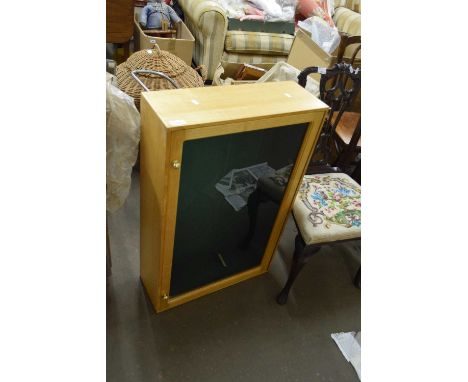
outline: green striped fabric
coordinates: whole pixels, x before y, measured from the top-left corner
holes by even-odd
[[[235,31],[227,31],[224,47],[226,52],[240,54],[267,55],[274,55],[278,56],[283,55],[287,56],[291,48],[294,36],[286,34],[279,34],[259,32]]]
[[[340,31],[345,32],[351,35],[361,35],[361,15],[346,8],[341,7],[336,9],[333,18],[335,24]]]
[[[359,0],[334,0],[334,5],[335,9],[339,7],[345,7],[356,12],[361,13],[361,1]]]
[[[353,36],[361,36],[361,15],[348,9],[348,8],[341,7],[336,9],[333,18],[335,24],[340,31],[345,32]],[[354,52],[358,45],[354,44],[347,47],[344,54],[344,57],[350,58]],[[356,55],[357,59],[354,66],[360,66],[361,51]]]
[[[279,62],[285,62],[288,57],[284,55],[279,56],[269,55],[260,55],[244,54],[240,54],[224,52],[222,59],[223,62],[234,63],[243,63],[256,64],[269,63],[273,64]]]
[[[195,43],[193,59],[197,65],[204,65],[207,69],[207,79],[211,80],[223,54],[225,37],[227,29],[227,18],[223,9],[215,1],[197,0],[178,0],[185,14],[185,23],[195,38]]]

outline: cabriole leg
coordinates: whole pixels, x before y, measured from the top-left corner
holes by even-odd
[[[292,262],[291,268],[288,279],[284,287],[277,297],[276,300],[278,304],[283,305],[287,302],[289,292],[296,278],[304,266],[312,255],[320,249],[319,245],[318,247],[305,246],[303,241],[299,234],[297,234],[295,242],[295,249]]]

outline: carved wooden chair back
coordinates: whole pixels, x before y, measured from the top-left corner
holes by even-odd
[[[354,68],[361,67],[361,36],[352,36],[344,32],[340,32],[341,39],[336,58],[336,63],[344,62],[349,64],[353,66]],[[360,112],[360,94],[357,95],[353,103],[350,107],[350,111],[356,112]],[[345,84],[346,87],[349,84]]]
[[[356,60],[361,49],[361,36],[352,36],[344,32],[340,32],[341,39],[336,58],[336,63],[346,62],[353,66],[360,66],[361,63],[357,64]],[[350,54],[345,57],[345,53],[352,53]]]
[[[320,93],[320,99],[327,104],[330,108],[327,114],[318,142],[311,160],[311,164],[316,165],[327,165],[332,162],[331,157],[333,150],[333,134],[343,114],[353,102],[360,90],[361,80],[361,70],[358,68],[353,68],[350,64],[342,62],[334,65],[331,69],[316,67],[309,67],[304,69],[298,76],[298,81],[301,86],[305,87],[308,75],[314,73],[320,73],[321,77],[319,89]]]

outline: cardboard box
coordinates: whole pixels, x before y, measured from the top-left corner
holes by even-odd
[[[287,62],[291,65],[301,70],[307,67],[313,66],[329,68],[336,63],[336,56],[337,50],[331,54],[324,51],[312,40],[309,33],[299,28],[294,39]],[[317,73],[309,75],[316,80],[320,82],[320,74]],[[360,67],[360,54],[358,54],[355,62],[355,66]],[[345,51],[344,60],[347,56]]]
[[[212,84],[213,86],[217,86],[228,85],[225,82],[227,78],[234,79],[243,64],[239,63],[231,63],[222,61],[217,68],[214,74]],[[228,82],[232,85],[236,85],[254,83],[257,81],[255,80],[232,80]],[[274,65],[272,62],[268,64],[251,64],[264,69],[267,71]]]
[[[187,27],[184,23],[180,23],[176,38],[150,36],[144,33],[138,21],[138,16],[139,12],[135,9],[134,20],[134,27],[135,51],[146,49],[151,49],[156,43],[160,49],[171,53],[182,59],[187,65],[191,66],[192,60],[192,56],[195,43],[195,39]]]
[[[313,66],[330,68],[336,62],[336,56],[329,54],[324,51],[312,40],[307,32],[301,29],[298,29],[288,57],[288,63],[300,70],[302,70],[307,67]],[[320,74],[316,73],[309,76],[320,82]]]

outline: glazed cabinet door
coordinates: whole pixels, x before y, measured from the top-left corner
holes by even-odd
[[[169,299],[186,294],[220,281],[238,276],[260,267],[273,229],[288,181],[308,128],[309,123],[303,123],[232,134],[187,139],[183,132],[175,133],[172,144],[169,189],[175,191],[169,196],[168,213],[173,220],[168,223],[173,229],[173,241],[168,245],[166,254],[172,254],[170,263],[164,267],[171,273],[165,275],[169,293]],[[256,213],[251,236],[249,230],[256,187],[259,181],[271,196],[271,200],[263,200]]]

